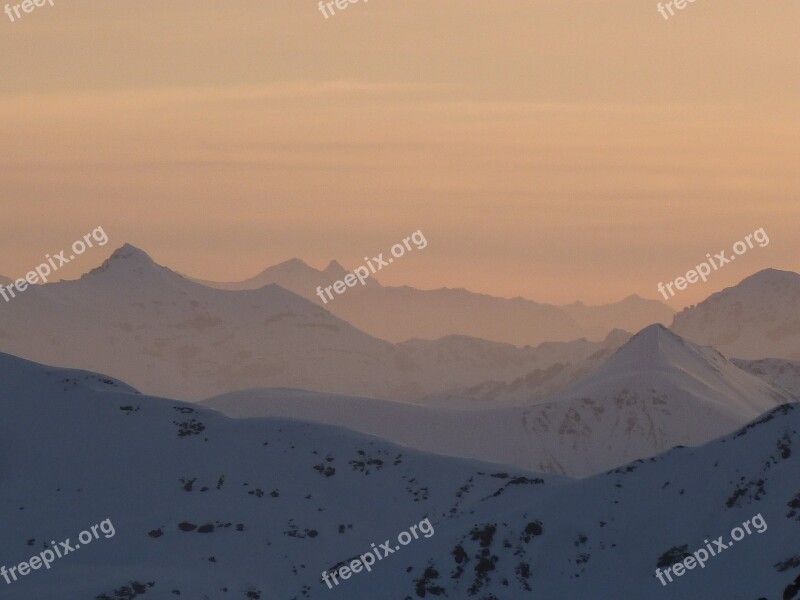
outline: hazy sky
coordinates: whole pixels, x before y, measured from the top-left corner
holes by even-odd
[[[421,228],[430,244],[381,272],[383,283],[458,287],[555,303],[615,301],[631,293],[656,298],[656,283],[677,278],[705,258],[764,226],[771,240],[669,302],[678,309],[767,266],[800,271],[800,115],[799,3],[795,0],[698,0],[665,22],[651,0],[587,1],[364,0],[326,20],[312,0],[213,2],[194,0],[116,2],[56,0],[13,23],[0,13],[0,257],[0,274],[16,277],[101,224],[111,243],[77,260],[61,274],[73,278],[102,261],[112,248],[128,241],[148,251],[158,262],[198,277],[229,280],[249,277],[270,264],[297,256],[320,268],[334,257],[351,268]]]

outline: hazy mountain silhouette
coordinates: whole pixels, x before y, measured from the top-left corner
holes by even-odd
[[[587,306],[579,302],[564,306],[557,306],[520,298],[506,299],[459,289],[420,290],[409,286],[390,287],[380,285],[374,277],[369,278],[367,286],[357,285],[324,304],[317,294],[318,286],[324,287],[348,273],[335,260],[323,271],[317,270],[297,258],[267,269],[254,278],[235,283],[201,282],[207,285],[224,289],[254,289],[270,283],[275,283],[321,305],[332,313],[366,332],[385,340],[399,342],[411,338],[436,339],[452,334],[465,335],[522,346],[539,344],[548,341],[567,341],[583,337],[593,340],[601,340],[613,329],[636,331],[651,323],[657,322],[669,324],[675,311],[656,300],[646,300],[634,295],[616,303],[597,306]]]

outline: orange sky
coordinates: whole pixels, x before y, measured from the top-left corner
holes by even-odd
[[[0,274],[16,277],[101,224],[112,239],[107,248],[89,252],[60,273],[75,278],[127,240],[145,249],[159,262],[198,277],[229,280],[251,276],[269,264],[297,256],[320,268],[333,257],[352,267],[420,228],[430,244],[381,272],[383,283],[455,287],[557,303],[614,301],[632,293],[656,298],[656,283],[678,277],[703,259],[764,226],[771,240],[669,302],[678,309],[767,266],[800,271],[798,232],[800,176],[800,51],[796,28],[800,14],[798,1],[699,0],[665,22],[651,1],[569,1],[369,0],[325,20],[311,0],[215,2],[142,0],[132,3],[55,1],[12,23],[0,13],[0,226]]]

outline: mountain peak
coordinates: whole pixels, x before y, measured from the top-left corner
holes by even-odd
[[[147,253],[131,244],[126,243],[112,253],[107,262],[109,261],[116,260],[129,259],[137,262],[141,262],[151,264],[155,263]]]
[[[658,345],[662,347],[666,344],[675,344],[683,346],[685,344],[682,338],[660,323],[654,323],[642,329],[631,337],[628,344],[637,346],[641,349]]]
[[[616,367],[639,367],[672,364],[679,364],[690,355],[695,355],[696,351],[679,336],[668,329],[659,322],[648,326],[638,332],[610,358],[606,365]]]
[[[671,332],[667,327],[660,323],[654,323],[647,326],[638,332],[633,336],[632,340],[640,337],[645,338],[652,339],[662,335],[670,336],[674,338],[678,338],[678,336]]]
[[[334,278],[340,278],[347,273],[346,269],[336,260],[332,260],[329,264],[322,272]]]
[[[148,273],[163,275],[165,273],[172,273],[170,270],[160,266],[144,251],[128,243],[127,243],[114,251],[99,267],[88,272],[84,277],[91,276],[93,277],[103,273],[115,273],[124,280],[132,274],[142,275]],[[173,274],[177,277],[181,276]]]
[[[702,347],[684,340],[660,323],[643,328],[605,362],[573,386],[559,393],[555,400],[589,398],[606,403],[606,408],[628,406],[632,412],[630,418],[649,432],[655,421],[672,422],[668,426],[682,436],[698,424],[685,415],[706,419],[702,415],[714,414],[713,420],[703,425],[706,434],[713,429],[719,434],[731,425],[745,422],[783,402],[791,401],[791,395],[773,387],[765,381],[737,367],[712,347]],[[615,419],[618,427],[628,417]]]

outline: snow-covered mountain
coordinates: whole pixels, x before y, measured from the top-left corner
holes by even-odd
[[[144,252],[126,244],[101,266],[78,279],[32,287],[0,309],[0,350],[40,362],[107,373],[128,382],[145,392],[184,399],[199,399],[239,389],[258,387],[294,387],[337,393],[409,400],[489,379],[510,380],[549,363],[550,346],[542,350],[462,337],[394,345],[366,334],[315,304],[274,284],[253,290],[220,290],[197,284],[156,263]],[[573,346],[589,349],[599,345],[579,341]]]
[[[607,360],[580,381],[547,398],[525,406],[484,410],[455,410],[381,402],[372,399],[348,398],[270,390],[252,390],[211,399],[203,404],[234,416],[281,416],[337,425],[426,451],[509,464],[536,471],[583,476],[663,452],[677,445],[697,445],[729,432],[782,403],[794,401],[792,394],[734,366],[715,350],[689,344],[659,324],[643,329]]]
[[[728,432],[780,404],[793,401],[793,396],[738,368],[713,348],[703,347],[687,342],[660,325],[653,325],[636,334],[627,344],[581,381],[556,394],[545,402],[528,408],[523,415],[524,428],[540,442],[539,453],[549,456],[551,468],[543,469],[548,463],[541,464],[539,469],[558,471],[565,453],[585,457],[589,470],[596,470],[665,451],[676,445],[696,445]]]
[[[671,329],[683,337],[704,345],[712,345],[728,356],[746,359],[777,358],[800,360],[800,274],[794,272],[766,269],[746,278],[737,285],[716,293],[697,305],[685,309],[675,316]]]
[[[435,339],[451,335],[462,335],[518,345],[536,345],[549,341],[566,341],[581,338],[601,340],[614,328],[635,332],[651,322],[669,323],[675,312],[658,300],[647,300],[634,295],[616,303],[597,306],[587,306],[579,302],[564,306],[545,304],[521,298],[506,299],[459,289],[422,290],[407,286],[394,287],[381,285],[371,276],[366,287],[358,285],[323,305],[327,310],[371,335],[394,342],[400,342],[411,338]],[[254,278],[235,283],[220,283],[198,280],[207,285],[224,289],[254,289],[270,283],[275,283],[321,305],[322,301],[316,294],[317,287],[329,285],[346,274],[345,269],[334,260],[324,271],[317,270],[297,258],[269,268]]]
[[[579,482],[499,466],[426,454],[334,428],[278,419],[233,420],[189,404],[145,396],[116,380],[97,374],[51,368],[0,354],[0,434],[3,462],[0,472],[0,509],[7,517],[0,542],[3,566],[14,567],[64,540],[75,549],[45,567],[0,584],[5,599],[116,600],[186,598],[206,600],[455,598],[573,600],[616,598],[651,600],[797,598],[799,563],[796,542],[800,528],[800,492],[797,484],[800,413],[796,405],[784,405],[734,434],[697,449],[682,449]],[[760,514],[764,525],[696,570],[663,587],[654,576],[655,571],[714,540]],[[386,544],[371,572],[358,572],[329,590],[320,575]],[[79,534],[106,520],[113,525],[87,544],[78,544]],[[419,535],[402,548],[395,540],[414,525]]]

